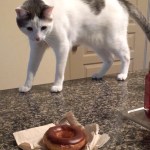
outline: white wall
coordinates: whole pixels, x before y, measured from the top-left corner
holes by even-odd
[[[22,33],[19,30],[16,24],[16,17],[15,8],[20,5],[24,1],[22,0],[3,0],[5,1],[1,1],[0,10],[0,21],[1,19],[0,26],[0,90],[15,88],[19,87],[23,84],[26,77],[26,72],[29,55],[29,49],[27,37]],[[48,49],[45,54],[42,61],[38,71],[35,79],[34,84],[41,84],[53,82],[54,77],[55,59],[52,50]]]

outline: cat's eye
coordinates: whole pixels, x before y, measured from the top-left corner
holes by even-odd
[[[29,31],[33,31],[33,28],[31,27],[27,27],[28,32]]]
[[[47,26],[42,26],[41,29],[42,31],[47,29]]]

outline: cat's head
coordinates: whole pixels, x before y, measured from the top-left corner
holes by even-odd
[[[29,38],[31,40],[39,42],[40,41],[44,40],[48,32],[51,32],[53,26],[53,22],[52,13],[53,7],[47,5],[41,0],[28,0],[20,7],[16,8],[16,12],[17,16],[16,21],[17,19],[17,24],[21,31],[26,34]]]

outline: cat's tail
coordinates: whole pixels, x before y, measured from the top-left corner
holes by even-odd
[[[145,33],[149,41],[150,41],[150,24],[143,14],[131,3],[127,0],[119,0],[127,9],[130,15],[139,25],[143,30]]]

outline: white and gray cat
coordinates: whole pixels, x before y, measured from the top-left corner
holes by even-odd
[[[56,57],[56,69],[54,85],[50,88],[52,92],[60,92],[63,88],[64,75],[68,54],[70,50],[73,46],[77,45],[84,44],[88,46],[92,49],[102,58],[103,62],[103,66],[101,70],[97,73],[93,75],[93,79],[101,79],[112,65],[114,56],[116,56],[120,59],[121,63],[121,68],[120,72],[117,77],[118,80],[124,80],[127,78],[130,61],[130,52],[127,40],[127,30],[129,15],[137,22],[146,34],[148,39],[150,40],[150,25],[146,19],[138,9],[132,4],[126,0],[26,0],[21,7],[16,8],[17,18],[17,23],[20,30],[28,36],[31,48],[30,53],[30,57],[28,66],[27,77],[25,83],[19,90],[21,92],[27,92],[31,89],[33,80],[45,50],[49,46],[54,50]]]

